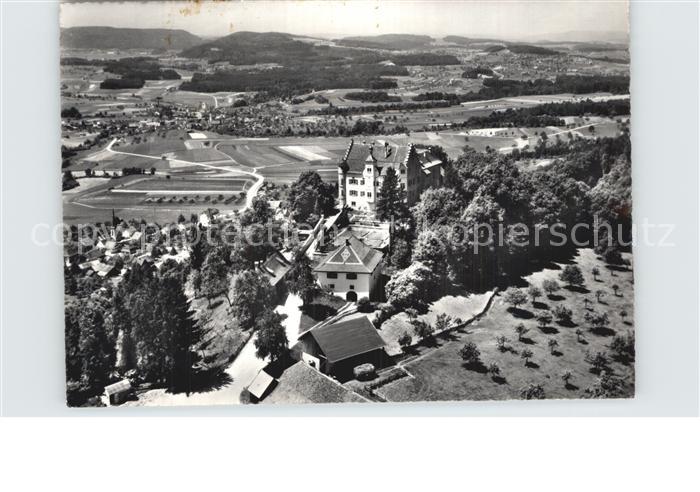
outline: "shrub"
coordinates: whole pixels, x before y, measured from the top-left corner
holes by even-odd
[[[557,305],[554,309],[554,314],[557,319],[560,323],[571,323],[572,319],[572,310],[562,305]]]
[[[560,286],[558,282],[556,280],[550,279],[546,279],[548,280],[544,280],[542,284],[542,288],[547,294],[549,296],[553,295],[556,291],[560,290]]]
[[[504,297],[504,301],[508,304],[515,308],[524,303],[527,302],[527,296],[522,290],[518,289],[509,289],[506,293]]]
[[[575,286],[579,287],[583,285],[585,281],[582,273],[580,268],[576,265],[567,265],[564,269],[560,274],[559,277],[561,281],[566,283],[570,286]]]
[[[480,361],[480,352],[478,348],[474,342],[467,342],[460,350],[460,355],[464,361],[468,364],[478,364]]]
[[[518,340],[522,342],[522,336],[530,330],[528,329],[527,329],[523,323],[519,323],[515,328],[515,331],[518,336]]]
[[[537,319],[539,325],[543,328],[547,326],[551,323],[552,319],[552,317],[548,312],[544,311],[538,314]]]
[[[434,330],[432,326],[428,323],[422,320],[414,320],[413,325],[415,334],[421,339],[425,340],[431,338]]]
[[[358,300],[357,305],[357,310],[362,313],[368,313],[373,311],[374,307],[370,301],[368,297],[363,297]]]
[[[610,345],[610,349],[614,352],[617,358],[626,361],[631,361],[635,359],[635,338],[633,333],[630,332],[624,335],[615,335]]]
[[[529,360],[533,357],[533,352],[529,349],[526,348],[521,351],[520,357],[524,360],[526,366],[529,364]]]
[[[604,370],[608,367],[609,361],[606,353],[601,352],[597,352],[594,354],[587,352],[585,355],[584,360],[591,365],[591,372],[602,374],[603,370]]]
[[[435,324],[435,331],[442,331],[447,329],[451,326],[453,321],[451,317],[445,313],[441,313],[441,314],[437,316]]]
[[[412,338],[410,334],[405,331],[399,336],[398,341],[399,345],[405,350],[406,349],[412,344]]]
[[[531,384],[526,387],[522,389],[520,395],[522,399],[530,400],[533,399],[545,399],[545,393],[542,384]]]
[[[374,365],[369,363],[365,363],[355,367],[353,370],[353,374],[357,380],[364,381],[369,380],[375,377],[376,373]]]

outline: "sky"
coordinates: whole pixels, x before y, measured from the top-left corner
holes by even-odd
[[[326,37],[335,37],[392,33],[425,34],[437,37],[452,35],[492,37],[515,40],[533,40],[552,39],[560,34],[574,31],[593,32],[628,32],[628,4],[626,0],[598,1],[585,0],[541,1],[501,0],[478,1],[464,0],[353,0],[343,2],[334,0],[222,1],[91,2],[64,3],[61,7],[61,27],[86,26],[99,26],[183,29],[203,37],[217,37],[240,31],[266,32],[271,31]]]

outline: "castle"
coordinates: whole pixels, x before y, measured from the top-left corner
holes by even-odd
[[[356,210],[374,212],[377,197],[387,170],[392,167],[397,175],[400,186],[406,193],[406,199],[409,206],[413,205],[419,198],[421,193],[429,187],[439,187],[442,183],[444,172],[443,162],[431,153],[429,149],[418,149],[413,144],[397,145],[386,141],[356,142],[352,139],[338,167],[338,179],[339,199],[341,207],[348,206]]]

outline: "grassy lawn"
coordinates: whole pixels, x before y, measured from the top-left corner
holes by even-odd
[[[315,297],[311,305],[307,307],[303,305],[302,310],[299,332],[302,333],[320,322],[336,314],[339,309],[346,303],[342,298],[322,292]]]
[[[488,314],[461,332],[455,332],[448,338],[438,340],[436,349],[422,351],[418,357],[407,360],[403,367],[414,377],[407,377],[378,388],[377,393],[389,401],[520,399],[520,390],[529,384],[542,384],[547,398],[580,398],[585,390],[596,382],[598,376],[590,371],[590,364],[585,361],[586,352],[608,352],[613,333],[632,331],[633,295],[632,270],[612,272],[589,250],[581,250],[574,261],[583,271],[587,292],[573,291],[563,287],[552,299],[539,299],[535,308],[530,301],[515,316],[499,295],[495,300]],[[559,303],[573,310],[573,326],[562,326],[554,321],[541,330],[534,317],[538,312],[553,309]],[[589,308],[601,313],[606,312],[610,320],[609,330],[596,333],[590,331],[584,319],[584,296],[591,301]],[[625,381],[625,395],[634,395],[634,365],[614,361],[611,356],[609,370]],[[474,342],[481,353],[482,366],[465,367],[458,350],[467,342]],[[561,270],[546,269],[528,276],[524,280],[539,286],[544,279],[557,279]],[[501,378],[495,381],[484,369],[493,362],[501,368]],[[502,335],[509,339],[510,350],[502,352],[497,347],[496,338]],[[514,328],[520,321],[529,329],[520,342]],[[533,352],[530,365],[526,366],[519,354],[526,348]],[[561,379],[561,374],[567,370],[571,371],[572,377],[567,387]],[[558,342],[554,355],[548,346],[550,338]],[[601,303],[596,301],[596,290],[606,291]],[[591,269],[597,266],[602,273],[594,280]],[[578,327],[583,331],[583,339],[579,341],[575,332]],[[620,285],[619,294],[614,295],[612,284]],[[619,314],[623,309],[629,313],[625,321]]]
[[[482,309],[490,293],[480,294],[450,295],[442,297],[430,305],[427,313],[418,316],[417,318],[434,326],[437,316],[444,313],[455,319],[459,318],[464,321],[470,319]],[[413,338],[415,344],[419,340],[414,334],[414,329],[409,317],[406,313],[402,312],[395,315],[383,323],[379,331],[380,335],[387,345],[386,349],[388,354],[392,355],[401,354],[401,348],[398,342],[399,337],[405,332],[409,333]],[[369,319],[374,319],[373,314]]]
[[[192,299],[191,306],[196,313],[197,320],[205,319],[203,342],[200,349],[204,355],[206,363],[212,367],[224,367],[228,365],[241,348],[248,340],[252,333],[241,330],[238,324],[227,311],[229,306],[224,296],[211,300],[211,307],[205,298]]]

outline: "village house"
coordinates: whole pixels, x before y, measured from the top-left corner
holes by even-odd
[[[284,302],[283,297],[287,290],[285,280],[287,275],[292,268],[293,264],[278,251],[275,251],[263,262],[258,267],[259,271],[267,278],[274,291],[276,301]]]
[[[392,144],[387,141],[356,142],[352,139],[338,167],[338,177],[339,199],[341,207],[349,206],[354,209],[371,212],[375,210],[377,197],[388,169],[393,168],[397,175],[401,189],[406,192],[406,199],[409,206],[413,205],[419,198],[421,193],[429,187],[440,187],[444,172],[442,161],[431,153],[429,149],[418,149],[413,144],[403,145]]]
[[[319,284],[324,288],[330,290],[349,301],[354,302],[363,297],[371,298],[376,296],[379,278],[381,274],[383,254],[379,251],[368,246],[354,236],[348,235],[342,245],[327,254],[313,270]]]
[[[352,379],[353,369],[361,364],[370,363],[376,368],[383,367],[388,360],[384,349],[385,343],[367,316],[360,316],[348,320],[311,329],[301,334],[299,338],[299,344],[301,355],[301,360],[325,374],[331,375],[341,380]]]

